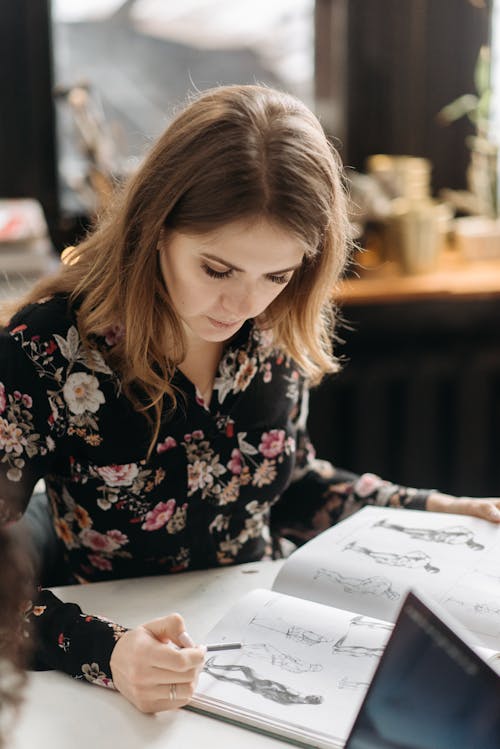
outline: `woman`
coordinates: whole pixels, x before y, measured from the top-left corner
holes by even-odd
[[[98,227],[83,243],[69,251],[58,275],[40,283],[13,315],[0,341],[1,493],[10,519],[23,513],[37,478],[45,478],[56,532],[64,548],[68,583],[171,572],[258,560],[269,554],[283,536],[302,542],[367,502],[474,514],[499,521],[498,500],[467,500],[396,486],[367,473],[359,478],[316,459],[306,434],[307,387],[339,367],[332,350],[333,321],[330,297],[347,258],[348,235],[341,167],[313,114],[297,99],[260,86],[230,86],[205,92],[178,114]],[[113,685],[142,710],[150,712],[184,705],[190,699],[204,658],[203,648],[193,646],[180,616],[171,615],[128,632],[119,626],[88,615],[44,591],[32,616],[40,632],[37,666],[57,668],[106,687]]]

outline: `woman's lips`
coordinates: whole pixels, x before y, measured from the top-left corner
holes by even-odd
[[[240,321],[234,321],[230,322],[217,320],[207,315],[207,319],[211,322],[210,323],[216,327],[221,328],[230,328],[234,327],[239,324],[240,324]]]

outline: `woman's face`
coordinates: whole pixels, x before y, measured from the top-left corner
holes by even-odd
[[[160,248],[160,259],[162,274],[173,304],[186,329],[188,338],[210,342],[221,342],[233,336],[246,320],[260,315],[283,290],[290,280],[295,269],[300,266],[304,255],[304,246],[296,237],[277,226],[262,219],[254,222],[238,221],[203,235],[186,234],[174,231],[166,236]]]

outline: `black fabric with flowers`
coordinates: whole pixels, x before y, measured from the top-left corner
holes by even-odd
[[[76,316],[62,295],[23,309],[0,336],[0,516],[11,521],[23,514],[37,480],[44,477],[57,531],[71,571],[70,583],[166,573],[259,560],[272,554],[273,540],[286,535],[298,544],[366,503],[424,508],[427,493],[390,484],[369,473],[358,477],[316,459],[305,428],[308,388],[294,363],[273,346],[272,336],[247,323],[226,348],[218,368],[211,402],[207,407],[191,382],[178,370],[174,383],[183,393],[174,416],[165,416],[151,457],[146,459],[151,433],[149,424],[122,393],[120,379],[106,363],[106,353],[122,333],[118,327],[107,332],[91,351],[82,347]],[[105,686],[112,686],[109,660],[114,643],[124,629],[117,625],[83,613],[75,604],[63,604],[49,591],[41,591],[30,612],[38,633],[38,667],[56,668]]]

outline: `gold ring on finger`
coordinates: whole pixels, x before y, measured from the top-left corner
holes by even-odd
[[[176,685],[177,684],[173,683],[171,684],[170,685],[170,697],[171,701],[176,701],[177,697],[177,690]]]

